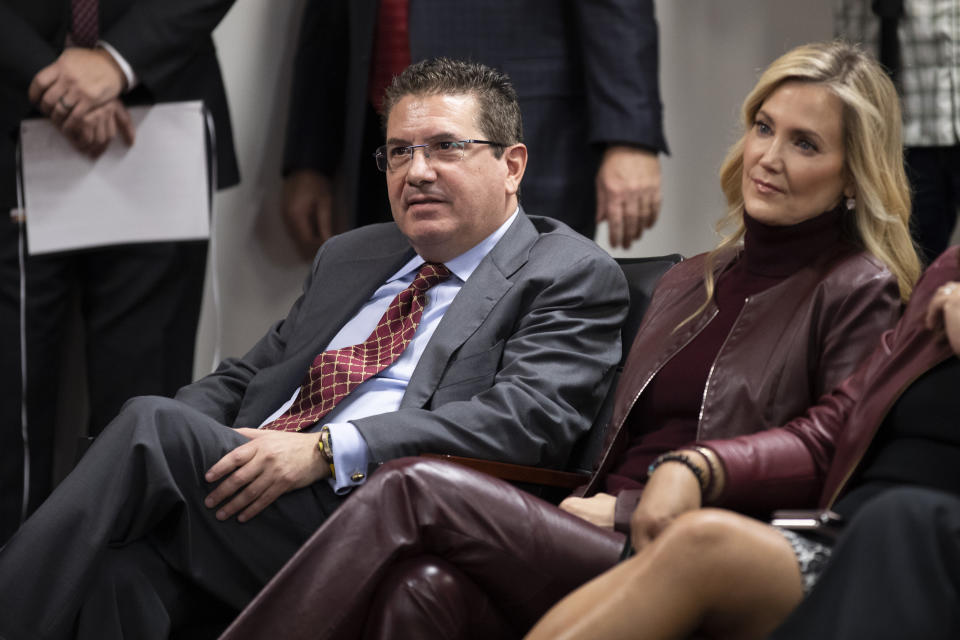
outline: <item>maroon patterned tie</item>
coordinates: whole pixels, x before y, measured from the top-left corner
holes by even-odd
[[[71,40],[74,45],[81,47],[92,48],[97,42],[99,37],[98,18],[98,0],[72,0],[72,13]]]
[[[364,381],[380,372],[395,361],[403,352],[413,337],[422,315],[428,289],[450,277],[451,273],[443,264],[426,263],[420,269],[412,283],[395,297],[371,334],[364,342],[334,350],[324,351],[315,358],[301,387],[297,399],[285,413],[261,428],[285,431],[297,431],[315,424],[335,407],[338,402]]]

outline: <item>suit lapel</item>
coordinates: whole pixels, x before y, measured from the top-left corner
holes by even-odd
[[[486,322],[493,309],[514,284],[509,278],[527,262],[530,248],[538,237],[536,229],[521,209],[520,214],[503,237],[480,263],[448,308],[413,372],[400,408],[424,407],[436,389],[451,357],[476,330]]]
[[[327,267],[325,280],[300,322],[304,328],[311,327],[317,331],[306,330],[299,332],[299,340],[288,345],[289,353],[305,351],[313,354],[311,358],[321,351],[346,323],[350,321],[378,288],[407,261],[413,257],[413,249],[407,247],[373,257],[361,256]]]

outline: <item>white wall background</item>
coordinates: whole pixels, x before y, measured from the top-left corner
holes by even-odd
[[[283,144],[291,63],[303,1],[238,0],[215,34],[226,80],[243,180],[240,185],[220,194],[216,200],[215,251],[211,264],[219,283],[220,317],[213,310],[210,282],[198,339],[196,371],[199,376],[209,370],[217,353],[224,356],[243,354],[274,320],[282,317],[299,292],[308,264],[298,261],[280,220],[280,160]],[[831,0],[657,0],[661,40],[661,84],[671,156],[664,159],[663,208],[659,224],[629,251],[633,256],[679,252],[688,256],[708,249],[717,241],[712,226],[724,210],[716,174],[726,148],[739,134],[738,114],[740,102],[766,63],[796,44],[831,37]]]

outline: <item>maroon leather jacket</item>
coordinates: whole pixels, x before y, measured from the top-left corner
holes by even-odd
[[[924,320],[928,304],[940,286],[949,281],[960,281],[960,245],[949,249],[928,268],[918,284],[908,306],[896,328],[885,333],[871,357],[847,380],[832,393],[830,400],[811,412],[807,419],[818,423],[818,429],[831,433],[836,450],[823,483],[818,507],[829,508],[846,491],[847,485],[891,407],[908,387],[922,374],[955,354],[942,331],[932,332],[926,329]]]
[[[821,480],[833,451],[831,435],[797,418],[854,371],[875,345],[883,331],[894,325],[901,307],[896,279],[876,258],[843,243],[837,250],[820,258],[770,289],[749,297],[710,369],[701,406],[697,440],[717,451],[729,478],[720,503],[745,512],[761,508],[776,497],[775,506],[783,506],[782,498]],[[599,467],[580,494],[595,493],[628,444],[627,416],[653,376],[712,320],[718,310],[712,301],[702,314],[676,331],[676,327],[702,304],[705,297],[703,272],[705,255],[696,256],[672,268],[659,283],[632,347],[617,389],[613,414]],[[639,491],[623,491],[618,498],[617,523],[629,515],[639,497]],[[736,248],[719,255],[713,271],[717,277],[734,263]],[[816,494],[806,497],[806,503],[813,504]]]

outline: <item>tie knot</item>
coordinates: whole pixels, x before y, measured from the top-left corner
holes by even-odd
[[[427,262],[419,270],[417,276],[411,285],[419,291],[425,291],[435,285],[448,279],[452,274],[447,267],[441,263],[431,263]]]

